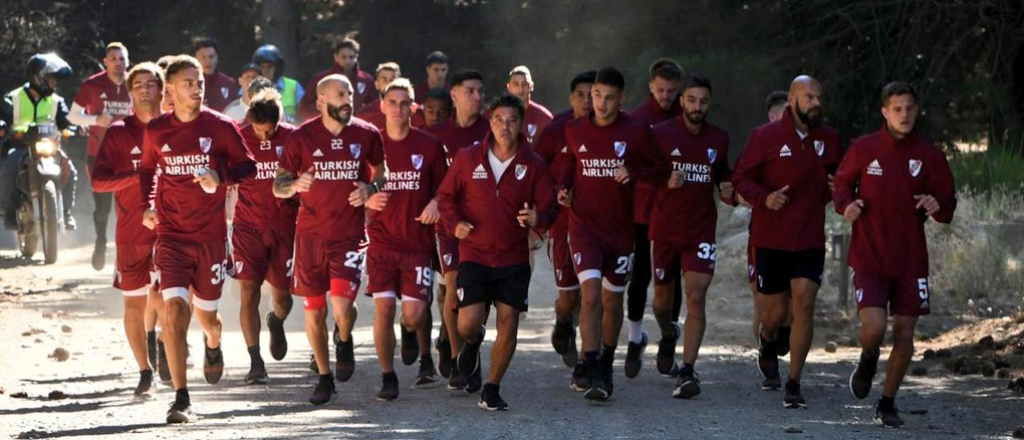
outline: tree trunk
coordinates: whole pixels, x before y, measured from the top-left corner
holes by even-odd
[[[305,78],[304,72],[299,72],[299,49],[298,44],[299,40],[298,29],[299,19],[295,0],[262,0],[259,18],[259,31],[257,37],[261,44],[274,44],[279,48],[286,64],[284,74],[293,78]]]

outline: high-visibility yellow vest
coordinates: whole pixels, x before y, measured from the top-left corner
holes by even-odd
[[[281,91],[282,99],[282,105],[288,120],[295,120],[297,113],[299,101],[296,98],[298,83],[296,80],[286,77],[281,77],[284,87]]]
[[[13,106],[13,116],[12,120],[13,128],[15,132],[25,133],[32,123],[55,122],[57,111],[57,106],[53,104],[53,95],[52,94],[35,103],[33,103],[29,94],[23,86],[8,93]]]

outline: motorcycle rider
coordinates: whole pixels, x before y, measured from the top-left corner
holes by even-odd
[[[253,54],[252,63],[259,66],[262,75],[270,80],[281,94],[281,101],[285,111],[286,122],[298,125],[301,121],[298,115],[298,106],[305,92],[299,82],[289,77],[284,76],[285,66],[285,61],[277,47],[271,44],[266,44],[258,48]]]
[[[72,68],[56,53],[36,54],[29,58],[26,68],[27,83],[5,94],[0,106],[0,119],[4,120],[10,128],[11,135],[3,147],[3,162],[0,177],[0,205],[3,209],[5,228],[10,229],[17,228],[16,210],[17,206],[14,190],[18,173],[28,146],[23,138],[33,124],[54,123],[59,130],[63,131],[72,127],[68,119],[69,110],[64,98],[54,92],[60,81],[72,75]],[[71,211],[74,205],[77,179],[77,172],[64,151],[59,149],[62,191],[65,226],[68,230],[75,230],[77,225]]]

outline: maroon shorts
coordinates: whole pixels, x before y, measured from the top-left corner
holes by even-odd
[[[710,275],[714,273],[715,265],[715,243],[706,243],[679,245],[663,242],[652,241],[652,261],[653,277],[656,285],[665,285],[674,282],[673,271],[705,273]]]
[[[892,315],[917,316],[930,314],[930,292],[927,278],[910,277],[900,278],[891,278],[868,274],[855,271],[853,279],[858,309],[873,307],[887,308]]]
[[[438,235],[438,243],[439,257],[441,268],[441,274],[444,275],[453,271],[458,271],[459,263],[459,240],[453,236],[449,237]]]
[[[332,296],[340,296],[352,299],[356,297],[359,287],[365,254],[360,245],[360,240],[327,240],[311,235],[297,235],[295,242],[293,283],[295,295],[306,297],[321,297],[330,291]],[[334,280],[345,280],[347,286],[343,289],[331,289],[340,283]]]
[[[382,249],[376,249],[371,245],[367,252],[366,265],[368,280],[366,295],[370,296],[376,293],[393,292],[400,298],[409,298],[429,302],[431,298],[433,279],[433,271],[431,267],[431,252],[404,252]]]
[[[580,284],[576,274],[572,259],[572,254],[567,241],[567,237],[563,235],[560,237],[550,236],[547,248],[548,252],[548,256],[554,271],[556,288],[560,290],[571,290],[580,288]]]
[[[192,287],[197,297],[206,301],[216,301],[220,299],[223,285],[227,274],[226,242],[197,243],[171,238],[157,238],[154,263],[159,270],[159,281],[161,290]]]
[[[280,289],[288,289],[292,263],[294,239],[293,231],[275,230],[260,230],[236,224],[233,228],[232,236],[234,268],[232,277],[239,280],[246,280],[260,282],[266,280],[274,287]]]
[[[116,248],[116,272],[113,286],[126,293],[145,288],[156,280],[156,270],[153,260],[153,254],[154,246],[150,244],[145,245],[131,244],[118,244]]]
[[[595,277],[603,277],[602,286],[610,291],[624,292],[629,281],[631,273],[633,260],[633,250],[632,235],[628,243],[616,244],[604,242],[597,237],[588,233],[576,232],[569,235],[567,239],[578,278],[581,283]]]

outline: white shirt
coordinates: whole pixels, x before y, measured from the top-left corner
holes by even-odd
[[[223,113],[224,114],[239,124],[244,123],[246,115],[249,106],[243,102],[241,97],[228,105],[225,109]]]
[[[500,181],[500,179],[503,174],[507,169],[515,157],[515,155],[503,162],[498,159],[490,149],[488,152],[488,158],[489,164],[494,175],[496,183]]]

